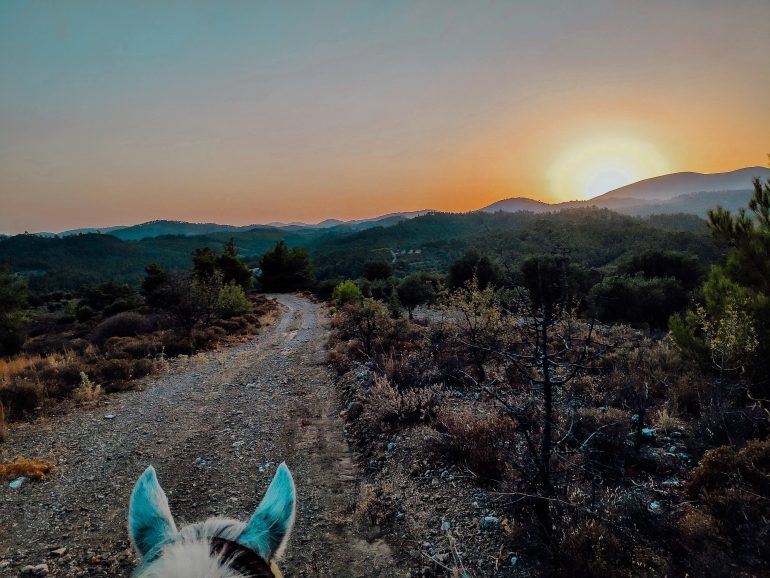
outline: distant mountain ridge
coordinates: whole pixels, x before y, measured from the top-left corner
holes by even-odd
[[[524,212],[541,213],[558,211],[565,209],[594,206],[608,209],[627,215],[641,216],[682,213],[705,216],[708,210],[718,205],[733,211],[746,205],[751,193],[753,178],[770,179],[770,168],[755,166],[720,173],[679,172],[642,180],[587,200],[549,203],[525,197],[516,197],[500,200],[476,210],[487,213],[502,212]],[[300,222],[274,222],[241,226],[213,223],[197,223],[169,220],[156,220],[134,225],[97,228],[93,227],[68,230],[57,233],[42,232],[35,235],[45,237],[97,233],[108,234],[123,240],[140,240],[168,235],[179,236],[196,236],[223,233],[236,233],[268,229],[290,232],[311,231],[356,231],[377,226],[387,226],[435,212],[431,209],[415,211],[396,212],[366,219],[349,220],[327,219],[315,224]]]
[[[482,212],[510,212],[529,211],[537,213],[559,211],[564,209],[593,206],[609,209],[624,214],[642,216],[658,213],[663,214],[683,213],[705,216],[708,210],[718,205],[733,211],[746,205],[753,189],[752,182],[753,178],[770,179],[770,168],[755,166],[727,172],[710,174],[690,172],[673,173],[636,182],[584,201],[571,201],[551,204],[523,197],[504,199],[482,208]]]
[[[631,198],[648,200],[664,200],[671,199],[680,195],[705,192],[713,192],[747,190],[751,189],[752,178],[770,178],[770,168],[755,166],[726,172],[718,173],[679,172],[646,179],[611,191],[590,200],[599,202],[613,198]]]
[[[345,221],[337,219],[328,219],[315,224],[309,224],[301,222],[293,222],[289,223],[275,222],[264,224],[254,224],[239,226],[214,223],[193,223],[184,221],[166,220],[154,220],[134,225],[99,228],[92,227],[67,230],[59,233],[42,232],[35,235],[46,237],[59,236],[63,237],[76,235],[97,233],[108,234],[123,240],[139,240],[169,235],[178,236],[195,236],[230,232],[234,233],[269,228],[279,229],[289,231],[331,229],[341,228],[353,231],[375,226],[394,224],[402,220],[414,218],[432,212],[432,210],[423,210],[419,211],[395,212],[371,218]]]
[[[498,211],[509,212],[529,211],[537,213],[552,210],[552,205],[544,202],[524,197],[515,197],[498,201],[480,209],[483,212],[494,212]]]

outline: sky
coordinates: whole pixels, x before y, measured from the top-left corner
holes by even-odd
[[[401,210],[472,210],[503,198],[521,196],[551,201],[588,198],[640,179],[676,171],[717,172],[766,163],[770,147],[769,0],[619,0],[468,2],[242,1],[0,1],[0,232],[47,231],[129,224],[160,218],[238,224],[368,217]]]

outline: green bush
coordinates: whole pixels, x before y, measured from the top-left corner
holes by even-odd
[[[642,277],[610,276],[592,288],[589,297],[594,313],[598,319],[604,322],[618,322],[645,323],[656,328],[665,328],[671,315],[682,310],[687,305],[687,293],[678,280],[673,278],[658,278],[646,279]]]
[[[216,308],[218,313],[221,317],[226,319],[245,314],[251,311],[251,304],[247,298],[242,287],[234,282],[222,287],[219,292],[216,303]]]
[[[336,286],[332,294],[332,298],[339,307],[349,304],[357,303],[361,301],[363,297],[361,290],[355,282],[351,280],[345,280]]]

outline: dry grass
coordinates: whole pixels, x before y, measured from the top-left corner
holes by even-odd
[[[393,386],[387,377],[376,375],[375,384],[369,391],[366,405],[365,414],[374,430],[387,430],[433,420],[443,400],[444,393],[441,387],[437,385],[420,388],[400,390]]]
[[[4,359],[0,358],[0,387],[6,386],[16,377],[24,372],[28,369],[42,362],[45,358],[37,355],[33,356],[22,356],[24,355],[8,359]],[[51,357],[61,355],[59,354],[53,354]]]
[[[32,479],[38,480],[52,473],[55,469],[55,464],[47,460],[39,459],[30,459],[19,456],[12,461],[7,461],[0,464],[0,478],[13,479],[23,476]]]
[[[653,419],[653,425],[660,431],[667,433],[680,429],[682,427],[682,423],[677,414],[677,413],[664,406],[657,411]]]
[[[87,403],[96,401],[101,397],[103,392],[101,386],[92,382],[85,372],[81,372],[81,383],[72,393],[72,398],[79,403]]]
[[[620,577],[627,575],[626,570],[628,562],[628,550],[614,532],[601,523],[595,520],[589,520],[567,530],[561,542],[559,550],[562,561],[562,576]]]
[[[386,524],[393,512],[391,506],[390,485],[388,484],[378,488],[370,484],[365,484],[360,488],[353,515],[353,519],[356,524],[364,528],[372,526],[382,526]]]
[[[444,431],[434,442],[436,451],[450,461],[466,465],[482,481],[494,481],[503,479],[507,463],[506,456],[507,447],[513,438],[517,423],[505,415],[478,415],[477,411],[468,408],[452,411],[444,410],[439,413],[438,421]]]
[[[77,357],[71,352],[54,353],[43,356],[41,355],[20,355],[16,357],[8,359],[4,359],[0,358],[0,388],[7,386],[17,378],[21,376],[37,373],[49,368],[56,369],[67,365],[77,360]]]

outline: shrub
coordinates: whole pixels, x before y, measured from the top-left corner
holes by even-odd
[[[208,349],[218,343],[221,339],[227,335],[226,330],[221,327],[210,327],[203,330],[195,330],[192,335],[191,344],[193,350],[199,350]],[[234,329],[237,330],[237,324]]]
[[[374,486],[370,484],[364,484],[360,489],[355,504],[355,510],[353,513],[353,519],[361,526],[365,529],[371,526],[382,527],[390,521],[393,515],[392,495],[381,486]]]
[[[691,496],[701,499],[708,508],[709,512],[718,520],[725,536],[730,539],[734,548],[742,553],[768,561],[770,557],[767,547],[767,540],[770,535],[770,440],[752,440],[739,450],[732,446],[723,446],[707,451],[700,461],[687,485],[687,489]]]
[[[702,398],[708,398],[711,394],[711,384],[703,380],[688,372],[680,375],[677,378],[669,387],[666,391],[666,397],[670,405],[681,412],[692,416],[696,416],[700,414],[702,406]]]
[[[612,407],[602,410],[594,408],[587,407],[579,409],[573,438],[578,441],[584,455],[588,457],[591,462],[607,467],[622,468],[631,450],[625,443],[630,430],[631,416],[629,412]]]
[[[142,333],[149,332],[152,328],[152,323],[147,317],[135,312],[123,312],[108,318],[101,322],[94,330],[91,337],[93,341],[98,344],[103,344],[109,337],[125,337],[136,336]]]
[[[152,360],[148,359],[138,359],[132,362],[131,372],[132,378],[137,379],[144,377],[152,373],[155,368],[155,364]]]
[[[629,575],[629,549],[612,531],[599,521],[593,520],[588,520],[568,530],[561,541],[559,547],[563,576],[570,576],[606,578],[613,577],[624,577]]]
[[[28,379],[15,379],[14,381],[0,389],[0,401],[7,410],[9,416],[17,418],[30,414],[39,406],[41,405],[45,397],[45,390],[39,381]]]
[[[81,373],[84,369],[84,365],[81,359],[75,358],[65,358],[60,361],[54,361],[53,355],[47,358],[48,364],[41,367],[37,370],[36,378],[40,380],[45,386],[49,396],[65,395],[69,394],[76,385],[80,383],[81,379]]]
[[[131,379],[132,373],[132,365],[129,361],[121,359],[111,359],[104,362],[98,366],[98,371],[103,381],[109,382],[118,381],[123,381]]]
[[[699,418],[689,423],[692,441],[691,446],[705,451],[711,447],[728,444],[739,446],[751,438],[766,437],[768,432],[768,422],[767,415],[763,409],[755,404],[742,407],[736,403],[742,393],[740,389],[731,388],[724,391],[718,391],[709,399],[704,399]],[[729,415],[729,421],[725,418]]]
[[[341,343],[338,343],[328,349],[327,358],[327,362],[333,366],[340,375],[344,374],[352,368],[352,362],[347,354],[345,345]]]
[[[770,440],[759,441],[753,440],[739,450],[727,445],[717,447],[706,452],[693,472],[692,477],[687,486],[690,493],[695,496],[710,492],[723,490],[731,485],[745,482],[762,492],[770,494],[770,481],[767,476],[770,471]]]
[[[422,422],[429,422],[435,419],[437,411],[443,399],[442,389],[437,385],[421,388],[417,388],[401,391],[396,388],[384,377],[376,376],[374,386],[368,391],[367,402],[365,412],[369,421],[376,430],[386,430]]]
[[[105,342],[103,347],[110,357],[117,358],[132,358],[136,359],[150,357],[160,353],[162,346],[157,334],[144,335],[140,338],[134,337],[111,337]]]
[[[378,340],[382,338],[389,328],[391,321],[380,301],[367,298],[356,304],[347,305],[340,317],[339,324],[343,334],[357,339],[361,347],[361,352],[367,357],[371,357]]]
[[[242,326],[237,319],[222,319],[217,322],[215,326],[209,328],[209,330],[214,329],[220,330],[222,336],[239,332]]]
[[[88,305],[83,305],[77,308],[75,316],[78,322],[83,323],[92,319],[97,315],[96,311]]]
[[[653,418],[653,424],[656,429],[666,433],[671,433],[671,432],[682,428],[682,422],[678,415],[673,411],[666,407],[661,407],[656,412]]]
[[[54,353],[62,353],[70,348],[70,337],[65,333],[53,333],[51,334],[45,334],[30,338],[24,344],[22,349],[25,354],[38,355],[44,355]]]
[[[217,297],[216,308],[219,315],[224,318],[229,318],[249,313],[251,310],[251,303],[247,298],[242,287],[234,282],[231,282],[221,288]]]
[[[173,356],[190,354],[192,350],[192,344],[191,340],[172,331],[167,331],[162,334],[161,341],[163,352],[168,356],[175,357]]]
[[[38,480],[52,473],[55,469],[55,464],[49,461],[40,459],[28,459],[19,456],[12,461],[6,461],[0,464],[0,477],[7,479],[12,479],[23,476]]]
[[[363,298],[362,292],[356,283],[351,280],[345,280],[337,285],[334,289],[332,294],[332,298],[338,307],[342,307],[349,304],[359,303]]]
[[[484,481],[501,480],[506,469],[505,454],[513,439],[516,423],[508,417],[503,415],[481,416],[468,409],[458,411],[442,411],[437,420],[437,429],[441,432],[435,444],[436,449],[447,459],[453,462],[464,464]]]
[[[391,354],[385,357],[381,364],[382,373],[388,378],[389,382],[399,389],[415,388],[431,383],[438,383],[442,380],[438,368],[434,367],[431,357],[420,351],[408,351],[403,353]]]

